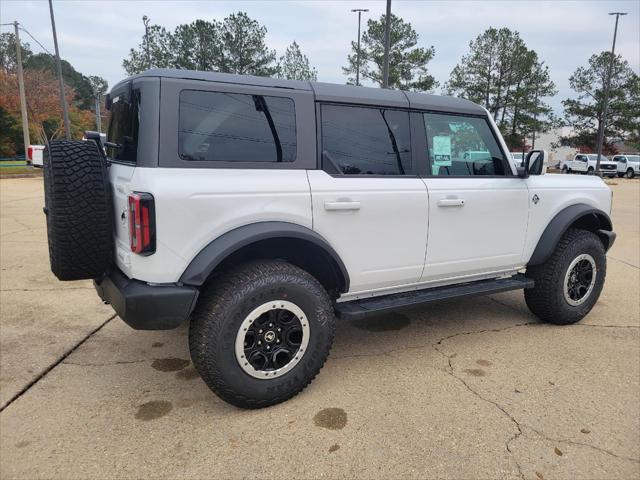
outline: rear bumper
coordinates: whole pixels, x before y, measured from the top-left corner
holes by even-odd
[[[138,330],[161,330],[177,328],[190,315],[195,305],[199,292],[195,287],[174,285],[152,285],[136,280],[130,279],[116,268],[100,279],[94,280],[94,285],[100,298],[106,303],[111,304],[118,315],[131,327]]]

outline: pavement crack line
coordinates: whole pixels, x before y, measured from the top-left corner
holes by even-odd
[[[640,269],[640,267],[638,266],[621,259],[608,255],[608,258],[610,258],[626,265],[636,269]]]
[[[139,359],[141,360],[118,361],[102,363],[82,363],[66,361],[61,362],[62,365],[70,365],[84,367],[100,367],[118,365],[132,364],[146,362],[154,359]]]
[[[529,425],[523,424],[524,427],[532,431],[539,436],[544,439],[550,442],[570,444],[571,445],[586,447],[614,457],[620,459],[629,461],[640,464],[640,459],[616,454],[616,453],[610,450],[587,443],[572,441],[574,440],[556,438],[550,437],[542,432],[534,428]]]
[[[89,339],[117,316],[117,314],[113,314],[97,327],[92,330],[77,343],[46,368],[37,376],[33,379],[18,392],[9,399],[4,405],[0,406],[0,413],[3,411],[28,391],[77,349]]]
[[[61,287],[59,288],[40,288],[36,289],[24,288],[4,289],[0,289],[0,292],[30,292],[51,291],[55,291],[78,290],[94,290],[94,287]]]
[[[614,457],[636,463],[640,463],[640,459],[619,455],[609,450],[586,443],[573,441],[566,439],[557,439],[547,436],[542,432],[528,425],[521,423],[499,403],[483,396],[475,390],[462,378],[456,375],[452,363],[452,356],[448,355],[438,348],[444,341],[462,335],[469,335],[487,332],[499,332],[519,327],[535,324],[540,324],[537,322],[529,322],[498,329],[488,329],[477,331],[462,332],[442,338],[432,346],[434,350],[447,359],[448,363],[448,369],[442,370],[463,384],[466,389],[481,400],[492,405],[509,418],[518,431],[508,439],[505,444],[506,449],[515,463],[521,478],[525,479],[521,466],[511,448],[511,443],[521,436],[525,435],[523,427],[535,432],[539,436],[548,441],[586,447]],[[636,326],[623,326],[625,327],[594,325],[583,324],[575,326],[585,326],[615,328],[639,328]]]

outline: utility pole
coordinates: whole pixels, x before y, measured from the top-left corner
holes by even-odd
[[[28,162],[28,150],[30,143],[30,138],[29,133],[25,91],[23,73],[23,68],[21,54],[21,44],[19,34],[18,22],[14,20],[15,35],[17,66],[21,112],[23,135],[25,154],[25,158]]]
[[[147,60],[147,68],[151,70],[151,59],[149,45],[149,32],[148,28],[149,20],[150,20],[145,14],[142,19],[145,29],[145,45]]]
[[[59,91],[65,130],[65,136],[67,140],[71,139],[69,119],[65,95],[64,80],[63,82],[61,63],[57,38],[54,15],[53,11],[52,0],[49,0],[50,15],[51,19],[53,36],[55,51],[57,69],[57,73],[59,84]]]
[[[359,81],[361,49],[360,45],[361,37],[361,16],[362,12],[368,12],[368,9],[352,9],[351,12],[358,12],[358,27],[357,48],[357,52],[356,75],[356,86],[360,85]]]
[[[607,113],[608,111],[608,99],[612,73],[614,61],[615,61],[615,48],[619,17],[628,14],[625,12],[612,12],[608,14],[616,16],[613,40],[611,52],[611,56],[606,79],[605,81],[603,97],[603,103],[599,125],[597,140],[597,154],[596,171],[598,175],[601,175],[600,168],[600,164],[602,153],[604,137],[604,133]]]
[[[384,39],[385,43],[384,48],[383,78],[382,88],[388,88],[389,80],[389,61],[390,39],[391,12],[391,0],[387,0],[386,6],[385,29],[385,35]]]

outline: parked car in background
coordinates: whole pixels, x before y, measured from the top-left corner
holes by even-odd
[[[618,177],[626,176],[628,178],[632,178],[636,175],[640,175],[640,154],[629,154],[627,155],[619,155],[615,156],[612,160],[617,163],[617,173]]]
[[[562,173],[572,173],[574,172],[583,173],[590,175],[596,174],[597,154],[576,154],[573,160],[567,161],[562,165]],[[605,176],[615,177],[617,173],[617,163],[610,160],[602,154],[600,164],[600,172]]]
[[[28,163],[35,167],[42,168],[43,166],[43,154],[45,147],[44,145],[30,145],[27,150]]]
[[[522,152],[510,152],[510,154],[514,162],[517,167],[521,167],[523,163],[524,159],[524,153]]]

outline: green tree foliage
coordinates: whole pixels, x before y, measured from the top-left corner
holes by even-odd
[[[189,24],[181,24],[172,32],[168,32],[165,28],[158,25],[149,25],[149,46],[150,66],[147,57],[147,46],[144,36],[137,48],[130,50],[129,57],[122,62],[128,75],[136,74],[149,68],[173,68],[268,76],[275,75],[277,71],[275,50],[269,49],[266,44],[267,29],[242,11],[231,15],[220,21],[215,20],[210,21],[198,20]]]
[[[216,21],[209,22],[202,20],[197,20],[189,24],[183,24],[178,26],[170,37],[169,51],[172,58],[172,66],[183,69],[204,71],[213,70],[219,65],[221,57],[220,26]]]
[[[317,81],[317,73],[316,69],[310,66],[308,58],[302,53],[298,44],[294,41],[286,50],[285,54],[279,58],[277,70],[277,76],[281,78],[297,80],[306,80]]]
[[[13,33],[6,32],[0,34],[0,67],[7,72],[15,72],[17,64],[16,48],[15,43],[15,34]],[[28,60],[28,59],[32,54],[29,43],[21,41],[21,55],[23,63]]]
[[[220,71],[229,73],[248,74],[263,76],[270,76],[276,73],[274,62],[276,58],[276,52],[268,48],[265,42],[267,29],[256,21],[250,18],[243,11],[236,14],[232,14],[224,19],[221,26],[221,44],[222,56],[220,64]]]
[[[98,94],[103,95],[107,92],[108,88],[108,82],[104,78],[97,76],[87,76],[88,80],[94,93],[94,94]]]
[[[130,49],[129,57],[123,60],[122,65],[128,75],[133,75],[151,68],[169,68],[173,67],[173,57],[170,47],[171,34],[162,26],[150,24],[148,28],[148,39],[143,35],[141,43],[134,49]],[[147,52],[148,47],[150,63],[148,61]]]
[[[428,48],[416,47],[418,43],[418,35],[409,22],[405,22],[401,17],[391,14],[389,66],[389,87],[404,90],[430,91],[438,85],[435,79],[428,73],[427,64],[435,56],[435,50],[433,46]],[[369,19],[361,40],[360,65],[360,76],[382,86],[382,77],[384,58],[384,46],[385,14],[378,20]],[[348,76],[348,83],[355,84],[355,78],[357,63],[357,42],[352,41],[352,53],[347,56],[348,65],[342,68],[344,74]]]
[[[604,100],[604,86],[612,54],[606,51],[590,56],[587,67],[579,67],[569,78],[570,87],[577,93],[577,97],[563,100],[566,123],[574,128],[575,136],[563,140],[570,145],[595,149],[597,133],[602,121],[602,112]],[[640,146],[640,78],[631,68],[628,62],[618,54],[614,58],[608,103],[608,111],[604,129],[605,145],[620,141],[625,141],[639,149]]]
[[[10,113],[7,109],[0,105],[0,157],[8,157],[13,156],[24,151],[24,146],[23,135],[20,118]]]
[[[75,92],[74,101],[80,109],[90,109],[94,107],[94,89],[90,78],[75,70],[75,69],[67,60],[61,60],[62,74],[65,86],[72,88]],[[26,69],[35,70],[45,70],[49,71],[55,75],[57,72],[54,56],[44,53],[34,55],[30,56],[24,64]],[[103,81],[105,85],[107,81],[98,77],[102,83]]]
[[[528,49],[518,33],[506,28],[497,29],[490,28],[469,43],[469,51],[454,68],[445,87],[445,93],[452,95],[456,95],[484,105],[497,122],[510,148],[522,146],[524,137],[534,132],[546,131],[557,122],[549,105],[543,99],[556,94],[555,84],[551,81],[548,68],[538,57],[536,52]]]

